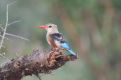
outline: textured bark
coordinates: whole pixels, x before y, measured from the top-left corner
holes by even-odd
[[[63,51],[58,49],[59,50],[50,51],[50,52],[46,54],[47,53],[43,53],[38,50],[34,50],[32,54],[30,55],[19,57],[15,59],[13,59],[5,64],[4,66],[0,68],[0,80],[21,80],[21,78],[22,78],[29,75],[38,75],[39,73],[43,73],[47,74],[52,73],[50,72],[62,66],[68,61],[70,60],[67,56],[63,54]]]

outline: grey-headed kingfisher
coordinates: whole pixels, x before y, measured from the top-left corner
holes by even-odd
[[[65,40],[63,36],[58,30],[57,25],[53,24],[46,24],[48,25],[43,25],[38,27],[44,29],[47,31],[46,38],[49,45],[53,48],[59,48],[67,50],[69,53],[66,54],[69,56],[73,56],[71,57],[77,58],[77,55],[72,49],[69,45],[67,41]]]

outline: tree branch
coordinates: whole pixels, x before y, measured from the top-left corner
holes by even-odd
[[[64,54],[62,50],[58,49],[57,50],[51,51],[50,52],[46,54],[47,53],[43,53],[38,50],[34,50],[32,54],[30,55],[19,57],[15,59],[13,59],[5,64],[4,66],[0,68],[0,80],[21,80],[21,78],[22,78],[29,75],[38,75],[39,73],[43,73],[48,74],[52,71],[62,66],[68,61],[71,59],[69,58],[65,55]]]
[[[8,33],[5,33],[6,35],[11,36],[24,40],[28,41],[30,40],[21,36]]]
[[[6,15],[6,21],[5,26],[2,37],[0,44],[0,50],[2,47],[4,42],[6,30],[7,30],[8,22],[8,8],[9,4],[7,4]]]

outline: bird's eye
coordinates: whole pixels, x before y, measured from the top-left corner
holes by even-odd
[[[50,29],[52,26],[49,26]]]

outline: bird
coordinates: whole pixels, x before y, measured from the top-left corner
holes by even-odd
[[[59,32],[58,29],[57,25],[50,23],[45,25],[39,26],[39,28],[44,29],[47,31],[46,37],[48,44],[53,48],[51,49],[55,49],[58,48],[63,49],[67,51],[68,51],[67,56],[72,56],[73,58],[77,58],[77,54],[73,51],[69,44],[65,39],[62,33]]]

